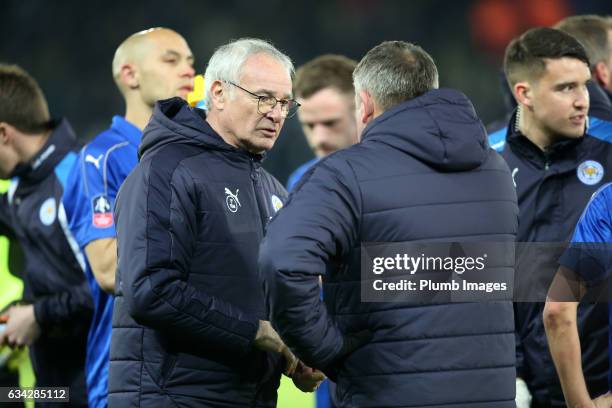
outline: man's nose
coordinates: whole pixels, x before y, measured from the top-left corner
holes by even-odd
[[[589,95],[588,91],[586,87],[583,88],[585,89],[580,89],[580,90],[574,102],[574,106],[577,108],[581,109],[588,110],[589,106]]]
[[[181,72],[181,77],[186,77],[193,78],[195,75],[195,69],[190,64],[186,63],[185,66]]]
[[[273,120],[276,124],[277,123],[284,119],[284,114],[283,116],[282,108],[280,103],[276,103],[274,106],[266,116]]]

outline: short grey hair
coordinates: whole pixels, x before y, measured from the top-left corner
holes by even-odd
[[[379,108],[385,111],[398,104],[415,98],[433,89],[438,88],[438,72],[435,64],[430,55],[417,45],[401,41],[386,41],[371,49],[358,64],[353,74],[353,79],[356,95],[364,90],[372,96]]]
[[[280,62],[286,69],[291,79],[294,77],[294,66],[290,58],[272,45],[271,43],[264,40],[252,38],[242,38],[230,42],[217,48],[210,59],[204,75],[207,88],[206,91],[206,105],[210,108],[212,105],[212,96],[210,91],[210,87],[214,81],[230,81],[235,83],[239,82],[242,67],[249,57],[258,54],[265,54],[274,58]]]

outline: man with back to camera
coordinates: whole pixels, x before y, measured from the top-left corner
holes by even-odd
[[[438,88],[438,71],[431,57],[419,46],[399,41],[381,43],[368,52],[355,69],[356,115],[361,142],[327,157],[306,173],[287,203],[270,224],[260,250],[260,271],[274,323],[285,342],[305,363],[322,370],[336,382],[336,401],[340,407],[392,407],[415,406],[476,407],[514,407],[514,342],[512,305],[508,302],[415,305],[410,303],[360,302],[361,242],[458,241],[477,239],[515,242],[518,210],[510,173],[502,158],[487,145],[485,129],[467,98],[458,91]],[[318,295],[319,276],[323,276],[323,301]]]
[[[67,120],[52,121],[46,100],[38,84],[27,72],[15,65],[0,64],[0,179],[12,179],[8,192],[0,195],[0,234],[8,233],[16,237],[24,251],[26,263],[22,275],[24,282],[23,304],[14,305],[7,310],[8,323],[0,337],[0,343],[15,347],[29,346],[37,387],[70,387],[70,403],[74,406],[87,406],[84,372],[86,349],[86,334],[92,318],[92,300],[83,271],[84,267],[82,254],[72,246],[74,238],[69,231],[61,198],[68,174],[77,157],[75,150],[77,146],[76,138]],[[44,406],[49,403],[39,402],[37,406]]]
[[[345,148],[357,142],[357,132],[354,114],[355,106],[352,74],[357,62],[342,55],[329,54],[320,56],[306,63],[297,70],[293,85],[295,96],[301,106],[298,112],[298,118],[309,145],[316,157],[297,168],[288,178],[287,188],[290,192],[304,173],[320,159],[335,151]]]
[[[292,99],[291,84],[293,66],[289,58],[264,40],[241,39],[222,46],[215,51],[205,72],[208,113],[192,108],[177,97],[159,102],[145,131],[139,151],[140,161],[121,188],[116,205],[118,263],[109,382],[109,406],[137,406],[200,405],[213,407],[276,406],[276,392],[283,369],[301,389],[312,391],[324,377],[299,363],[280,339],[268,321],[267,310],[256,271],[258,247],[269,219],[282,207],[286,197],[285,189],[260,166],[264,153],[272,148],[286,118],[294,114],[299,105]]]
[[[591,78],[588,59],[584,47],[573,37],[562,31],[550,28],[538,28],[529,30],[512,41],[505,51],[504,70],[519,106],[510,121],[506,138],[507,142],[502,154],[512,172],[520,208],[518,242],[567,243],[582,211],[591,196],[601,185],[610,180],[610,167],[612,151],[608,143],[593,137],[585,132],[589,100],[587,85]],[[544,305],[543,300],[536,303],[515,302],[515,320],[517,340],[517,404],[519,408],[528,406],[533,396],[532,407],[564,406],[564,398],[547,345],[542,316]],[[601,395],[607,388],[607,310],[605,305],[583,304],[579,309],[579,327],[584,346],[582,358],[590,363],[584,369],[590,393]],[[524,288],[538,282],[548,285],[555,272],[554,267],[559,254],[548,250],[530,269],[528,274],[520,274],[518,282]]]
[[[137,162],[137,150],[141,140],[141,133],[151,117],[155,101],[175,96],[185,98],[192,89],[194,56],[184,38],[173,30],[162,28],[154,28],[135,33],[123,41],[116,50],[112,63],[113,77],[125,101],[126,107],[125,116],[113,116],[111,127],[97,136],[82,149],[67,186],[63,199],[71,229],[81,250],[86,254],[86,273],[94,301],[94,318],[88,335],[86,370],[89,407],[102,408],[107,405],[109,353],[112,324],[113,297],[117,259],[116,250],[116,234],[112,209],[120,186]]]
[[[301,104],[297,115],[308,143],[314,154],[314,158],[297,168],[289,177],[287,184],[287,188],[290,192],[305,172],[322,158],[336,151],[347,147],[357,142],[357,130],[355,118],[355,98],[352,77],[353,71],[358,62],[341,55],[328,54],[317,57],[297,69],[293,85],[296,100]],[[325,408],[331,405],[328,382],[324,382],[317,392],[317,408]]]

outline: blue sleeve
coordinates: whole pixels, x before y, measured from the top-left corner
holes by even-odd
[[[595,193],[583,213],[576,227],[570,244],[560,259],[560,264],[576,272],[589,284],[595,284],[607,278],[612,270],[612,261],[610,244],[612,240],[612,214],[610,210],[610,199],[612,199],[612,185],[608,184]]]
[[[121,172],[122,164],[116,162],[116,156],[105,151],[88,145],[82,149],[68,180],[66,190],[64,194],[64,201],[71,229],[80,247],[83,248],[92,241],[104,238],[111,238],[116,236],[114,216],[112,211],[118,190],[124,177],[115,173]]]
[[[199,342],[204,346],[227,351],[241,356],[250,351],[260,322],[254,312],[240,308],[192,285],[189,278],[195,247],[198,241],[198,208],[193,178],[186,168],[179,166],[175,170],[172,157],[165,157],[150,167],[150,172],[145,176],[139,167],[127,181],[119,196],[116,209],[118,237],[118,286],[123,295],[130,315],[139,323],[169,333],[175,338]]]
[[[358,239],[360,206],[359,189],[351,168],[345,163],[338,164],[339,168],[330,165],[327,159],[304,175],[286,205],[272,221],[260,248],[259,270],[270,309],[272,320],[282,338],[298,357],[312,367],[323,368],[334,364],[339,357],[344,345],[345,337],[328,314],[325,305],[320,297],[319,276],[325,274],[327,265],[332,259],[345,256],[351,252]]]

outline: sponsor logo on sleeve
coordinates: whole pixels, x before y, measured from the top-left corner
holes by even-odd
[[[92,215],[93,213],[92,223],[95,227],[100,228],[107,228],[113,225],[114,222],[110,201],[106,196],[102,195],[98,195],[92,199]]]
[[[85,162],[93,164],[99,171],[100,167],[100,160],[102,159],[103,155],[101,154],[96,158],[92,155],[91,154],[87,154],[85,158]]]

